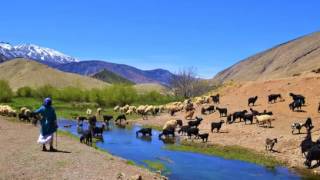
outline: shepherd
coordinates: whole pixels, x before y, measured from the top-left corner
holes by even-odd
[[[55,110],[52,106],[52,102],[51,98],[45,98],[43,104],[39,109],[34,112],[40,114],[41,114],[42,118],[40,121],[41,126],[40,133],[38,140],[38,143],[43,145],[42,151],[47,151],[46,144],[49,144],[50,146],[50,151],[56,151],[56,149],[54,149],[53,144],[54,133],[56,132],[58,127],[57,123],[57,119],[56,115]]]

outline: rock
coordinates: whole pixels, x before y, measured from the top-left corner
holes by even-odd
[[[140,175],[135,175],[131,177],[130,180],[142,180],[142,176]]]

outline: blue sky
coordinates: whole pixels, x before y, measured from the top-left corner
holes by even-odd
[[[0,41],[5,41],[13,44],[30,43],[52,48],[84,60],[103,60],[131,65],[144,69],[164,68],[176,73],[181,68],[195,67],[200,77],[211,78],[218,72],[244,58],[283,42],[319,30],[320,24],[320,1],[316,0],[301,1],[295,0],[159,0],[116,0],[112,1],[104,0],[31,0],[25,1],[17,0],[1,1],[0,20]]]

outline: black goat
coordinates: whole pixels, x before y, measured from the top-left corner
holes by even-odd
[[[282,98],[281,94],[272,94],[268,96],[268,103],[275,103],[279,97],[281,100]]]
[[[184,125],[186,126],[181,126],[181,127],[178,131],[178,133],[182,135],[187,134],[187,130],[191,127],[188,125]]]
[[[238,117],[240,119],[240,123],[243,118],[244,120],[244,117],[247,112],[247,110],[242,110],[244,111],[234,112],[233,115],[233,121],[231,122],[235,122]]]
[[[277,143],[277,138],[273,139],[271,139],[267,138],[266,141],[265,149],[270,151],[274,151],[273,150],[274,145]]]
[[[310,132],[311,130],[314,126],[312,125],[312,121],[310,117],[309,116],[303,125],[303,127],[304,125],[307,130],[307,132]]]
[[[100,127],[94,127],[93,130],[93,136],[102,136],[103,132],[105,128],[105,124],[101,124],[103,125]]]
[[[227,116],[227,108],[222,108],[216,107],[216,110],[218,110],[220,115],[220,117],[224,117]]]
[[[140,134],[141,132],[142,136],[146,136],[147,135],[152,136],[152,129],[150,128],[143,128],[137,131],[136,132],[136,136],[139,136],[139,132]]]
[[[312,141],[311,132],[308,132],[306,137],[305,138],[301,143],[300,145],[301,151],[301,153],[305,156],[306,156],[306,152],[310,151],[308,150],[310,149],[315,145],[318,143]]]
[[[251,125],[253,123],[253,119],[254,115],[252,114],[245,114],[244,117],[244,121],[246,125],[248,120],[249,122],[250,120]]]
[[[215,104],[219,104],[220,102],[220,96],[218,93],[217,95],[211,96],[210,96],[212,100]]]
[[[183,121],[179,119],[177,121],[176,119],[177,125],[179,125],[180,127],[183,126]]]
[[[203,115],[207,113],[208,112],[210,114],[214,112],[215,112],[215,107],[212,105],[211,105],[207,107],[202,107],[201,110],[201,114],[203,114]]]
[[[108,122],[112,120],[113,118],[113,116],[111,115],[103,115],[103,121],[106,122],[107,121]]]
[[[248,100],[248,105],[249,107],[251,103],[253,106],[254,106],[258,98],[258,96],[254,96],[256,97],[250,97]]]
[[[198,127],[203,119],[198,117],[197,116],[195,121],[189,121],[188,124],[190,127],[194,127],[192,126]]]
[[[193,134],[196,138],[197,137],[199,133],[199,129],[196,127],[192,127],[187,130],[187,134],[189,138],[189,140],[192,136]]]
[[[297,109],[301,110],[302,104],[301,100],[294,100],[293,102],[289,104],[289,108],[293,111],[295,111],[295,109]]]
[[[198,134],[198,138],[201,138],[203,142],[207,142],[208,140],[209,133],[208,135],[208,133],[204,133],[202,134]]]
[[[225,122],[222,120],[219,122],[212,122],[211,125],[211,131],[212,133],[214,129],[217,129],[217,132],[219,132],[222,126],[222,124]]]
[[[298,101],[299,100],[303,106],[305,103],[305,97],[302,95],[291,93],[288,94],[292,97],[293,101]]]
[[[84,131],[82,135],[80,137],[80,143],[84,143],[83,142],[88,145],[92,146],[92,132],[89,130],[85,130],[87,131]]]
[[[122,122],[122,120],[126,121],[127,120],[125,114],[120,114],[120,116],[119,114],[115,120],[116,123],[118,120],[120,120],[120,125]]]
[[[306,160],[304,164],[309,168],[311,168],[312,162],[313,161],[315,160],[315,162],[316,160],[318,165],[320,162],[320,146],[318,145],[314,145],[316,146],[311,147],[307,153],[306,156]]]
[[[18,117],[20,121],[25,121],[30,122],[30,120],[29,116],[24,114],[25,113],[20,113],[19,112]]]
[[[227,123],[230,124],[233,122],[232,118],[232,114],[229,114],[227,117]]]
[[[172,135],[174,138],[175,136],[175,130],[173,129],[165,129],[162,131],[163,132],[159,134],[159,138],[160,140],[163,135],[167,136]]]
[[[155,116],[159,114],[160,110],[160,108],[159,107],[155,107],[152,112],[152,115]]]
[[[170,111],[170,115],[172,116],[176,115],[174,114],[180,110],[177,109],[171,109]]]

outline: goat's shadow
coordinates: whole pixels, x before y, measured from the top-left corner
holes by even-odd
[[[271,152],[276,153],[282,153],[280,151],[272,149]]]
[[[142,140],[142,141],[151,142],[152,140],[152,136],[136,136],[136,138]]]
[[[306,113],[308,111],[302,110],[296,110],[293,112]]]

